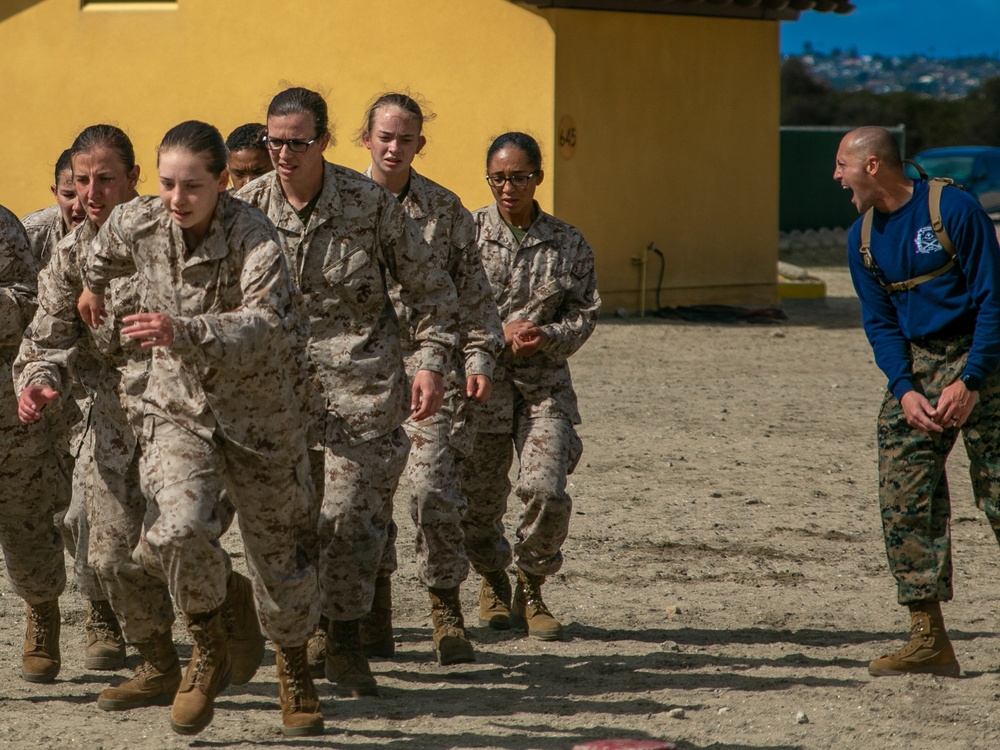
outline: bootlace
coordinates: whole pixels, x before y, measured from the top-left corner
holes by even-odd
[[[914,646],[932,642],[931,626],[929,618],[922,616],[914,618],[911,628],[911,639],[909,645]]]
[[[225,629],[227,634],[232,637],[235,627],[235,622],[232,608],[229,602],[227,601],[221,610],[222,617]]]
[[[89,620],[87,629],[95,636],[98,641],[118,641],[118,634],[112,624],[102,617],[97,617],[93,617]]]
[[[551,613],[548,609],[544,601],[536,597],[528,597],[526,600],[526,606],[532,608],[534,614],[538,615],[539,614],[552,617]]]
[[[301,649],[283,650],[282,654],[284,659],[285,670],[284,674],[290,700],[297,709],[307,697],[306,682],[305,677],[308,673],[308,668],[306,656],[306,648]]]
[[[521,583],[524,594],[524,598],[526,609],[530,608],[534,614],[539,614],[552,616],[541,596],[540,586],[529,579],[524,579]]]
[[[214,652],[207,644],[203,644],[200,639],[196,638],[198,653],[198,657],[195,666],[194,673],[191,678],[191,684],[199,686],[207,686],[210,681],[207,679],[209,670],[212,668],[214,660]]]
[[[455,634],[465,631],[458,613],[451,603],[440,599],[440,606],[435,607],[434,614],[438,628],[446,633]]]
[[[488,574],[483,578],[487,583],[487,594],[491,607],[502,606],[506,607],[503,595],[502,584],[497,574]],[[501,571],[500,575],[507,575]]]
[[[34,640],[33,644],[36,648],[45,645],[49,635],[49,630],[47,614],[43,611],[43,607],[39,607],[31,606],[29,610]]]
[[[457,630],[461,627],[459,618],[453,610],[449,608],[445,608],[440,611],[439,618],[441,625],[448,628]]]

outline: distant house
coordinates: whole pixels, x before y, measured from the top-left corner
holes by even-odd
[[[339,142],[326,154],[330,160],[363,169],[368,153],[351,142],[367,102],[380,91],[403,88],[422,95],[439,117],[426,128],[429,143],[416,168],[456,191],[471,209],[491,201],[484,177],[484,154],[491,137],[512,128],[533,133],[542,143],[547,176],[537,195],[543,208],[580,227],[597,251],[599,280],[606,309],[639,307],[639,268],[633,263],[652,241],[667,257],[661,303],[774,303],[778,224],[779,20],[795,20],[802,11],[846,13],[853,9],[850,0],[488,0],[266,0],[6,0],[0,7],[0,80],[4,81],[7,115],[0,123],[0,135],[9,146],[0,173],[0,201],[20,215],[50,203],[51,164],[82,127],[99,122],[118,123],[132,136],[145,177],[139,190],[155,192],[155,146],[167,128],[189,117],[213,122],[225,133],[242,122],[261,120],[269,98],[287,84],[316,88],[328,96]],[[654,290],[658,268],[652,267],[646,287]]]

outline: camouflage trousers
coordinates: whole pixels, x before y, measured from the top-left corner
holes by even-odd
[[[323,451],[310,451],[314,484],[323,489],[318,522],[319,544],[319,573],[323,615],[334,621],[359,619],[371,610],[376,575],[389,575],[396,568],[395,547],[396,526],[392,519],[393,497],[407,460],[409,442],[402,426],[385,435],[354,446],[341,428],[333,427],[326,431]]]
[[[8,577],[14,592],[29,604],[34,605],[57,599],[64,589],[66,580],[62,537],[54,522],[54,516],[68,507],[70,492],[70,479],[61,452],[53,449],[31,456],[11,454],[0,457],[0,539]]]
[[[470,565],[465,549],[462,521],[467,505],[461,486],[459,466],[462,456],[454,444],[450,414],[441,419],[436,416],[420,422],[407,421],[404,425],[410,444],[410,451],[405,470],[409,488],[409,511],[416,528],[415,549],[418,577],[427,588],[451,589],[457,587],[467,578]],[[387,575],[380,568],[379,575]]]
[[[950,528],[951,504],[946,469],[946,460],[960,433],[969,457],[971,480],[977,506],[984,510],[994,532],[1000,537],[1000,379],[994,375],[986,380],[971,415],[961,429],[949,428],[940,433],[928,433],[910,427],[906,422],[901,405],[891,393],[887,393],[878,418],[879,492],[883,528],[889,567],[897,582],[898,602],[904,605],[925,600],[947,601],[953,598],[953,581]],[[970,341],[968,337],[942,341],[924,341],[910,345],[915,388],[934,404],[944,387],[956,381],[963,371]]]
[[[226,494],[237,512],[261,627],[273,642],[294,647],[305,643],[319,618],[317,576],[308,551],[314,534],[312,520],[313,495],[304,444],[297,458],[292,445],[287,452],[288,459],[265,458],[230,441],[217,430],[210,441],[157,415],[146,415],[140,479],[153,515],[138,549],[147,569],[162,569],[177,606],[188,617],[212,611],[224,604],[231,560],[219,541],[227,522],[222,512]]]
[[[571,422],[567,419],[515,416],[513,434],[478,432],[472,453],[462,464],[462,486],[468,501],[468,507],[463,521],[466,550],[474,568],[480,573],[505,569],[512,561],[520,568],[535,575],[551,575],[559,570],[563,561],[561,547],[567,536],[573,501],[566,492],[567,476],[573,471],[582,453],[582,444]],[[504,535],[503,518],[511,488],[509,477],[515,448],[519,458],[519,468],[514,492],[523,505],[513,550]]]
[[[150,510],[140,488],[139,473],[141,451],[137,446],[132,460],[123,474],[94,460],[82,460],[90,451],[83,450],[78,465],[83,464],[87,469],[83,484],[90,529],[89,560],[121,625],[126,640],[130,643],[145,643],[171,630],[174,613],[169,591],[160,571],[149,571],[136,553],[145,523],[151,523]]]
[[[99,601],[107,599],[94,568],[90,565],[88,557],[89,537],[89,527],[85,496],[87,469],[87,463],[93,460],[92,456],[82,453],[75,461],[72,456],[66,455],[67,466],[71,468],[72,490],[69,507],[65,512],[56,514],[56,525],[62,535],[65,547],[73,559],[73,577],[78,591],[83,598],[89,601]]]
[[[54,523],[62,537],[64,548],[70,555],[73,561],[73,577],[77,591],[85,599],[89,601],[105,600],[107,598],[102,589],[95,570],[89,565],[87,553],[89,542],[89,529],[83,491],[83,481],[79,477],[82,472],[72,454],[63,453],[63,461],[71,477],[71,492],[69,506],[54,515]]]

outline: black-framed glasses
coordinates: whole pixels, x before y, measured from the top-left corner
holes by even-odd
[[[273,138],[269,136],[265,135],[262,140],[269,151],[276,152],[280,152],[283,147],[287,146],[290,151],[297,153],[301,153],[307,151],[309,147],[317,141],[318,137],[308,141],[298,140],[289,140]]]
[[[502,189],[507,182],[510,182],[514,188],[521,189],[525,188],[531,179],[539,173],[536,171],[526,175],[518,175],[506,176],[498,174],[486,175],[487,182],[494,188]]]

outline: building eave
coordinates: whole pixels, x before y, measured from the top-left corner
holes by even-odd
[[[540,9],[563,9],[685,15],[779,21],[797,21],[802,12],[813,11],[825,13],[848,14],[856,10],[851,0],[514,0],[519,4]]]

